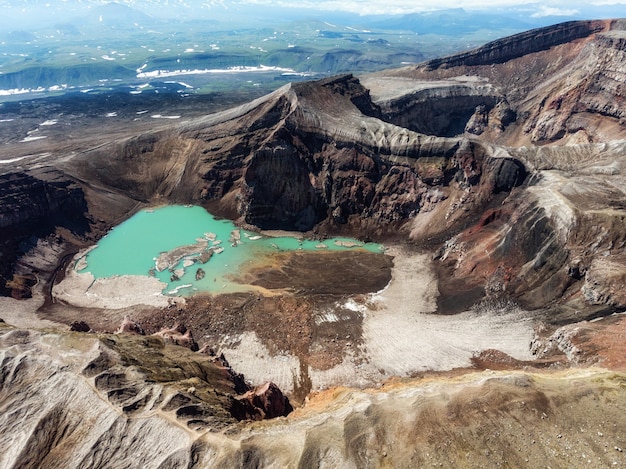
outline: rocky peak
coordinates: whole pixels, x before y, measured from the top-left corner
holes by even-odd
[[[372,117],[380,118],[381,114],[379,106],[375,105],[372,101],[370,95],[369,90],[362,85],[358,79],[351,74],[341,76],[328,78],[320,81],[319,85],[332,91],[333,94],[338,94],[343,96],[347,96],[350,100],[364,115]]]

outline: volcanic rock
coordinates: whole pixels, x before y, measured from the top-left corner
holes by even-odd
[[[31,297],[30,289],[37,281],[30,272],[12,277],[18,258],[26,253],[32,246],[37,244],[37,238],[45,238],[59,227],[64,227],[80,235],[85,235],[88,229],[87,213],[88,209],[84,193],[80,186],[56,169],[48,167],[43,169],[35,169],[27,171],[4,171],[0,176],[0,255],[2,259],[0,263],[0,292],[9,293],[16,298]],[[10,279],[10,284],[6,286],[6,279]]]
[[[75,321],[70,324],[70,331],[79,332],[89,332],[91,329],[89,325],[86,322],[82,321]]]
[[[314,235],[353,233],[374,239],[392,238],[437,254],[432,263],[440,278],[431,297],[439,313],[464,312],[484,296],[500,313],[499,298],[532,310],[554,328],[534,344],[536,355],[561,353],[582,365],[595,353],[614,360],[625,328],[619,317],[612,342],[592,323],[565,324],[624,310],[626,145],[624,105],[626,49],[624,20],[567,23],[502,39],[477,49],[419,65],[357,78],[350,75],[284,86],[273,93],[236,108],[162,128],[93,137],[40,154],[21,154],[14,144],[0,176],[1,274],[15,296],[27,296],[32,281],[43,287],[62,272],[63,258],[88,244],[145,204],[200,203],[215,213],[257,227],[309,231]],[[440,374],[417,380],[391,380],[367,391],[336,388],[307,397],[305,407],[276,422],[242,423],[238,420],[288,415],[290,401],[270,382],[251,391],[223,356],[208,356],[173,344],[195,348],[191,335],[176,327],[148,337],[138,324],[125,317],[119,335],[74,334],[0,328],[0,465],[8,467],[318,467],[530,466],[609,467],[624,465],[623,372],[584,369],[546,375],[529,371]],[[313,319],[305,294],[268,299],[266,309],[291,348],[304,357]],[[229,322],[213,321],[221,333],[244,332],[241,313],[258,298],[249,296],[237,306],[234,297],[217,302]],[[477,354],[478,366],[523,366],[500,352]],[[357,327],[343,340],[329,340],[324,346],[357,349]],[[331,311],[318,311],[318,317],[335,319],[337,290],[327,290]],[[275,311],[295,303],[290,323]],[[311,363],[302,360],[299,379],[306,381]],[[284,344],[274,339],[271,352],[277,360]],[[276,267],[271,274],[282,282],[290,275]],[[207,301],[193,313],[211,314]],[[425,267],[407,264],[407,276]],[[290,268],[296,269],[305,256],[295,256]],[[359,359],[342,350],[337,356]]]
[[[129,316],[125,316],[121,324],[116,333],[119,334],[126,334],[145,335],[145,332],[141,326],[136,322],[132,320]]]
[[[621,263],[618,222],[623,207],[618,203],[623,164],[619,144],[594,144],[625,138],[623,106],[626,79],[623,20],[566,23],[502,39],[470,51],[415,66],[359,77],[348,75],[288,85],[250,103],[164,129],[122,138],[78,152],[23,160],[23,170],[7,171],[1,195],[12,209],[0,217],[9,230],[39,237],[32,226],[67,227],[73,235],[63,237],[68,244],[86,243],[88,227],[96,238],[138,204],[173,202],[202,204],[219,216],[226,216],[262,229],[314,230],[318,233],[358,233],[365,237],[409,236],[414,241],[428,248],[445,246],[440,268],[448,272],[440,288],[442,293],[482,290],[497,269],[507,266],[507,291],[532,308],[557,300],[569,289],[569,299],[591,298],[618,307],[623,303],[616,294],[591,294],[590,282],[580,297],[581,281],[566,273],[574,255],[589,265],[612,242],[611,262]],[[32,277],[16,270],[18,251],[13,234],[7,236],[2,254],[6,273],[15,296],[26,296]],[[607,232],[606,241],[591,242],[585,228],[590,223]],[[597,190],[607,177],[613,182],[602,187],[592,206],[582,194]],[[500,216],[486,224],[484,214],[499,206]],[[607,289],[593,286],[596,293]]]
[[[163,329],[152,335],[163,338],[166,342],[188,348],[193,351],[198,351],[199,347],[192,335],[191,331],[181,324],[178,324],[168,329]]]
[[[580,467],[580,448],[584,448],[585,463],[604,468],[623,461],[624,454],[607,446],[624,448],[623,393],[618,391],[624,379],[623,373],[587,369],[544,375],[521,371],[472,373],[450,379],[443,376],[389,383],[378,390],[333,389],[311,397],[307,405],[285,419],[263,422],[263,426],[239,423],[229,410],[244,403],[234,397],[228,377],[207,358],[177,346],[166,345],[157,337],[44,333],[3,327],[0,333],[1,373],[0,410],[0,463],[4,467],[130,467],[175,467],[204,468],[233,467],[250,460],[258,467],[320,466],[327,463],[335,467],[391,466],[396,467],[440,466],[445,467],[502,465],[513,460],[518,468],[544,464]],[[279,413],[281,400],[273,385],[267,384],[249,397]]]
[[[266,382],[245,393],[236,399],[243,404],[241,419],[250,419],[255,420],[270,419],[283,416],[287,416],[293,409],[288,399],[274,383],[270,382]]]

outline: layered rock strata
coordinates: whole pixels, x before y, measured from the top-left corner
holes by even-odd
[[[335,467],[502,466],[528,467],[544,464],[576,468],[623,466],[626,428],[621,417],[624,404],[623,374],[617,372],[582,370],[544,375],[526,371],[472,373],[455,377],[438,377],[392,382],[377,390],[333,389],[311,397],[306,406],[286,418],[244,425],[236,422],[232,408],[243,404],[233,398],[233,384],[224,368],[203,356],[180,347],[164,344],[160,339],[134,336],[99,336],[77,333],[45,333],[2,327],[0,333],[1,376],[0,387],[0,426],[0,463],[7,468],[125,467],[130,468],[210,468],[243,466],[268,467],[309,467],[327,465]],[[269,384],[252,392],[251,400],[269,401]],[[277,402],[265,408],[278,411]]]

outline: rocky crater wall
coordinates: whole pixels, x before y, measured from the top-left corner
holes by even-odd
[[[69,179],[59,171],[52,169],[43,169],[24,172],[8,172],[0,176],[0,292],[18,297],[29,296],[29,288],[25,283],[35,283],[37,272],[30,273],[27,280],[13,277],[17,259],[37,244],[37,238],[44,238],[56,232],[60,227],[79,236],[84,236],[89,229],[88,208],[84,193],[79,184]]]
[[[441,67],[475,66],[502,63],[522,56],[531,53],[539,52],[560,44],[568,43],[578,39],[586,37],[594,33],[607,29],[610,23],[601,21],[572,21],[525,32],[492,42],[469,52],[427,61],[424,66],[428,69],[435,69]]]

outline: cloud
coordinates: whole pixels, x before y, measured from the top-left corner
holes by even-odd
[[[459,8],[459,0],[423,0],[419,2],[412,0],[304,0],[296,2],[289,0],[240,0],[240,3],[274,6],[285,8],[307,8],[328,11],[344,11],[366,15],[383,14],[387,15],[417,13],[446,9]],[[558,15],[573,15],[579,12],[573,8],[576,2],[568,2],[565,8],[561,8],[563,0],[546,1],[538,4],[537,0],[465,0],[462,4],[462,8],[468,10],[489,10],[495,8],[522,7],[532,7],[533,10],[538,9],[534,16],[538,17]],[[613,1],[611,0],[598,0],[602,1]]]
[[[579,14],[579,10],[575,9],[564,9],[556,7],[548,7],[541,5],[539,11],[531,15],[534,18],[538,18],[552,16],[573,16]]]

